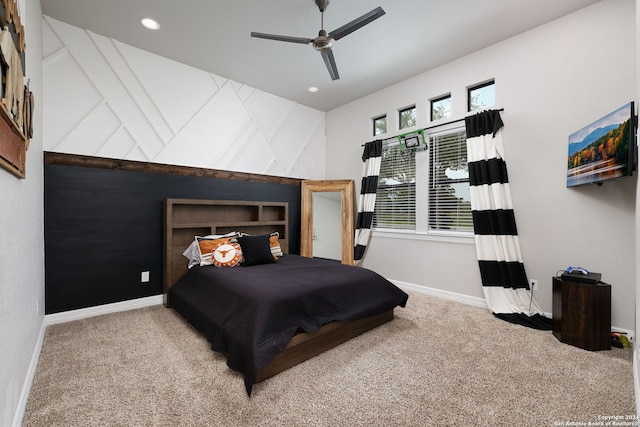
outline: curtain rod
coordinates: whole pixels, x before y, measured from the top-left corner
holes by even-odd
[[[460,119],[452,120],[447,122],[436,124],[431,126],[416,130],[415,132],[419,132],[421,130],[427,130],[442,126],[443,126],[463,121],[467,118],[466,117]],[[397,136],[392,137],[384,138],[383,141],[391,139],[397,138]],[[500,108],[492,111],[497,111],[501,112],[504,111],[504,108]],[[360,145],[365,147],[365,144]]]
[[[467,118],[465,116],[464,118],[453,120],[447,122],[441,123],[424,128],[421,130],[426,130],[438,127],[443,126],[454,123],[458,122],[463,121]],[[494,111],[504,111],[504,108],[499,108],[501,109],[491,110]]]

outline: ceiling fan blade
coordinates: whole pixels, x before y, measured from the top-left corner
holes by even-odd
[[[329,34],[334,40],[338,40],[384,15],[385,11],[381,7],[377,7],[377,8],[362,16],[333,31]]]
[[[326,49],[322,50],[321,54],[326,66],[332,79],[332,80],[336,80],[340,78],[335,61],[331,48]]]
[[[294,43],[307,44],[311,43],[314,40],[312,39],[297,37],[285,36],[269,34],[253,32],[250,33],[252,37],[281,41]]]

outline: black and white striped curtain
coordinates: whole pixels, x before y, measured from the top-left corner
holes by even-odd
[[[361,188],[357,203],[357,216],[355,236],[354,261],[357,263],[363,258],[366,247],[369,241],[375,206],[378,183],[378,179],[381,165],[382,145],[382,140],[375,140],[365,144],[362,159],[364,162]]]
[[[490,110],[465,118],[471,203],[476,248],[485,299],[490,310],[498,317],[508,321],[539,329],[551,330],[551,321],[542,315],[542,311],[531,295],[521,253],[504,156],[502,133],[503,123],[498,110]]]

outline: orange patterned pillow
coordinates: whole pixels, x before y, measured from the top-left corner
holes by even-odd
[[[242,258],[242,253],[240,245],[234,242],[220,242],[214,249],[211,254],[212,262],[216,267],[234,267],[238,265]]]
[[[282,256],[283,254],[279,241],[279,234],[278,232],[274,232],[269,234],[269,241],[271,252],[275,259],[277,260],[279,256]]]
[[[231,243],[236,238],[228,237],[217,239],[204,239],[196,238],[200,255],[200,266],[212,265],[213,261],[212,256],[214,251],[218,245],[226,243]]]

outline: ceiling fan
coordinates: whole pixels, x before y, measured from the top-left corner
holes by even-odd
[[[324,12],[329,4],[329,0],[314,0],[321,13],[321,28],[317,37],[313,39],[306,38],[285,36],[253,32],[250,33],[252,37],[303,44],[311,44],[316,50],[321,52],[322,57],[333,81],[340,78],[332,51],[332,41],[336,41],[380,17],[386,13],[380,6],[354,20],[329,33],[324,30]]]

